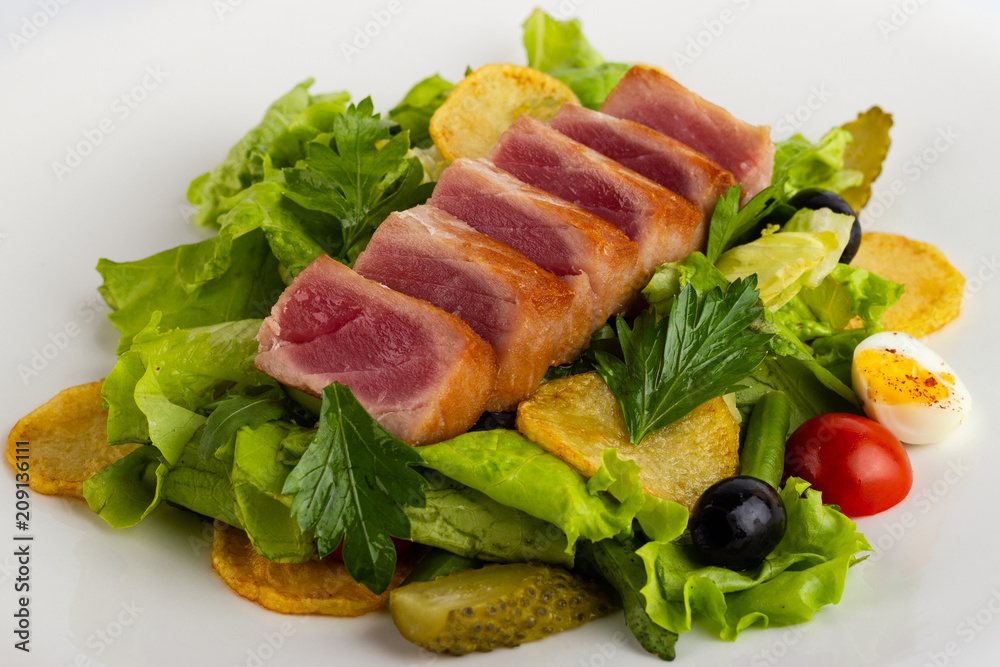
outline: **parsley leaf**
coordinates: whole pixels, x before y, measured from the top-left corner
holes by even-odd
[[[294,495],[291,510],[302,530],[315,529],[320,556],[327,556],[343,541],[343,560],[351,577],[378,595],[389,586],[395,567],[396,555],[390,536],[410,538],[410,523],[401,506],[424,507],[426,500],[424,492],[425,479],[410,466],[421,463],[421,459],[415,450],[391,435],[369,415],[346,386],[334,382],[324,389],[318,432],[285,482],[282,493]]]
[[[715,263],[718,258],[744,235],[750,231],[782,201],[783,184],[778,183],[763,190],[755,196],[740,210],[740,185],[733,185],[724,196],[720,197],[711,218],[706,255],[711,263]]]
[[[738,383],[750,374],[765,358],[765,346],[772,335],[744,333],[748,327],[763,316],[763,307],[759,303],[755,274],[743,280],[737,280],[724,289],[716,287],[700,297],[692,285],[685,286],[671,306],[669,318],[658,320],[649,310],[639,314],[630,330],[623,317],[617,317],[617,327],[624,361],[604,352],[597,352],[597,369],[620,403],[632,442],[639,445],[648,434],[679,419],[704,402],[739,388]]]
[[[367,243],[375,229],[391,212],[406,209],[424,202],[431,193],[433,184],[421,184],[424,172],[418,159],[405,157],[410,148],[409,134],[405,131],[390,135],[390,124],[373,113],[373,103],[369,97],[334,119],[332,133],[320,136],[326,141],[313,141],[306,145],[306,158],[295,167],[282,170],[285,183],[284,195],[302,208],[331,216],[340,224],[331,225],[330,231],[336,237],[323,245],[340,249],[335,259],[351,264]]]

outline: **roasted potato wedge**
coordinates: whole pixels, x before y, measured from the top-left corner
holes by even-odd
[[[508,64],[490,64],[479,68],[459,82],[443,104],[437,109],[430,120],[429,131],[432,139],[444,158],[449,161],[462,157],[478,158],[487,157],[501,134],[523,113],[543,121],[551,119],[565,102],[578,102],[577,97],[567,85],[549,75],[535,69]]]
[[[682,419],[649,435],[639,446],[631,444],[620,405],[601,377],[595,371],[546,382],[518,408],[517,428],[526,437],[589,477],[600,468],[602,450],[615,446],[623,459],[630,459],[639,463],[644,491],[650,495],[677,502],[691,508],[705,488],[719,480],[738,473],[739,425],[721,397],[707,402]]]
[[[863,234],[860,249],[850,265],[868,270],[882,277],[904,285],[905,290],[899,302],[888,309],[882,317],[882,323],[888,330],[905,332],[916,337],[923,336],[939,329],[959,315],[965,282],[964,277],[935,246],[894,234],[870,232]]]
[[[67,496],[83,499],[83,482],[96,473],[134,450],[138,445],[108,446],[106,425],[107,415],[101,396],[102,381],[72,387],[64,390],[17,422],[8,436],[6,454],[8,462],[20,473],[27,472],[29,488],[43,494]],[[20,469],[17,464],[27,461],[27,471]],[[29,458],[16,458],[20,454]]]
[[[271,610],[288,614],[308,614],[344,617],[354,617],[385,608],[390,591],[399,585],[414,567],[412,558],[400,555],[390,588],[380,595],[376,595],[350,577],[343,562],[332,557],[301,563],[277,563],[264,558],[255,551],[244,531],[215,520],[212,553],[212,566],[230,588],[243,597]]]

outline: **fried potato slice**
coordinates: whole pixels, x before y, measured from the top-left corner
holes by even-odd
[[[881,172],[883,163],[890,145],[889,131],[893,123],[892,116],[876,106],[858,115],[855,120],[842,126],[851,133],[853,140],[847,145],[844,156],[844,168],[856,169],[863,173],[864,179],[860,185],[849,188],[839,194],[858,212],[865,206],[871,195],[871,185]]]
[[[271,610],[288,614],[308,614],[344,617],[354,617],[385,608],[390,592],[400,584],[414,567],[413,557],[400,554],[390,587],[378,596],[351,578],[343,562],[332,557],[301,563],[279,563],[268,560],[254,550],[245,532],[217,520],[214,524],[212,563],[214,569],[231,589],[243,597]]]
[[[8,436],[6,454],[7,461],[19,473],[18,463],[26,460],[28,464],[29,488],[43,494],[67,496],[83,499],[83,482],[94,474],[133,451],[138,445],[108,446],[106,425],[107,415],[101,396],[102,380],[65,389],[16,423]],[[28,459],[17,459],[17,448],[27,449]]]
[[[631,444],[620,405],[599,374],[594,371],[544,383],[531,397],[519,404],[516,427],[526,437],[589,477],[595,474],[601,465],[601,452],[608,447],[616,447],[622,458],[637,461],[645,493],[685,505],[690,509],[704,490],[716,481],[736,474],[739,467],[739,425],[722,398],[708,401],[677,422],[651,434],[638,446]]]
[[[863,234],[860,249],[850,265],[865,269],[885,278],[904,285],[905,289],[901,299],[883,314],[882,323],[888,330],[904,332],[916,337],[923,336],[939,329],[959,315],[965,282],[964,277],[935,246],[894,234],[871,232]]]
[[[578,102],[578,98],[567,85],[549,75],[535,69],[509,64],[489,64],[478,69],[459,82],[442,105],[437,109],[430,120],[429,131],[432,139],[445,159],[451,161],[461,157],[479,158],[486,157],[503,132],[523,113],[543,121],[551,119],[565,102]]]

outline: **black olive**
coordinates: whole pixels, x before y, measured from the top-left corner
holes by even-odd
[[[516,412],[484,412],[474,426],[468,430],[473,431],[484,431],[502,429],[515,429]]]
[[[817,189],[806,189],[797,193],[789,200],[789,204],[798,209],[804,209],[817,210],[823,208],[827,208],[835,212],[854,217],[850,233],[850,238],[839,260],[840,263],[849,264],[856,254],[861,242],[861,226],[856,213],[846,201],[836,193]]]
[[[690,534],[694,549],[704,563],[738,571],[752,568],[762,563],[780,541],[785,532],[786,516],[783,502],[775,489],[761,480],[747,476],[738,476],[721,480],[707,489],[696,503],[689,522]]]

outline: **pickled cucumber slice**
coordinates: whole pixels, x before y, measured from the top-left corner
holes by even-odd
[[[477,570],[465,570],[431,581],[403,586],[391,592],[389,606],[394,623],[404,638],[431,651],[461,655],[474,651],[489,651],[501,646],[513,647],[603,616],[620,605],[616,593],[604,584],[584,579],[563,569],[546,565],[517,563],[486,566]]]
[[[876,106],[858,115],[855,120],[842,126],[852,134],[852,142],[847,146],[844,156],[844,168],[862,171],[864,179],[861,184],[844,190],[840,194],[852,207],[855,211],[860,211],[870,198],[872,182],[879,176],[890,145],[889,131],[893,124],[892,116]]]

